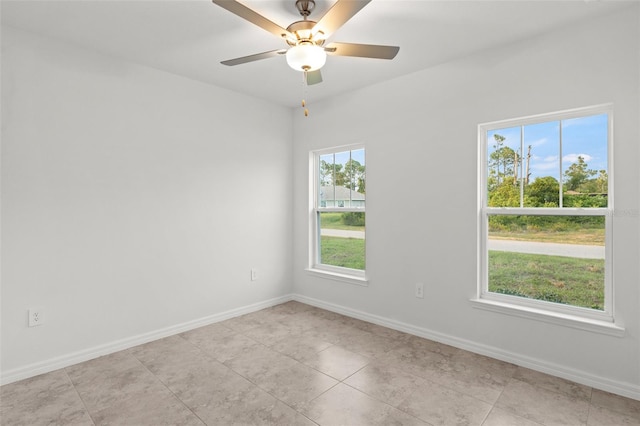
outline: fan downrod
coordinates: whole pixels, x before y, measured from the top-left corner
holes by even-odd
[[[307,18],[311,13],[315,7],[315,1],[313,0],[296,0],[295,6],[302,17],[306,20]]]

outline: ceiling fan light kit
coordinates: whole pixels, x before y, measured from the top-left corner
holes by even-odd
[[[295,70],[300,71],[314,71],[320,69],[326,62],[326,53],[323,48],[312,43],[301,43],[296,46],[289,48],[286,54],[286,59],[289,66]]]

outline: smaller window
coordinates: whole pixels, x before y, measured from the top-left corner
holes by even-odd
[[[363,281],[366,261],[365,250],[365,222],[366,218],[365,173],[366,166],[365,157],[365,150],[363,146],[350,146],[313,152],[313,177],[312,184],[313,210],[310,226],[313,230],[310,251],[310,268],[315,271],[356,278]]]

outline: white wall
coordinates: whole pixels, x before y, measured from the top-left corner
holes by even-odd
[[[2,34],[2,372],[4,382],[110,349],[190,322],[288,295],[291,289],[292,151],[292,122],[290,110],[232,92],[4,27]],[[27,328],[27,307],[42,307],[45,324],[34,328]],[[251,267],[258,268],[259,280],[250,282]]]
[[[533,39],[494,49],[323,102],[314,103],[310,118],[294,115],[294,291],[302,300],[385,323],[410,328],[423,335],[640,399],[640,360],[639,187],[640,49],[639,14],[637,5],[618,14],[606,16]],[[627,327],[624,337],[616,337],[475,309],[469,302],[477,292],[477,127],[479,123],[600,104],[614,102],[614,152],[616,210],[622,213],[614,221],[615,316]],[[352,143],[365,143],[367,152],[367,267],[368,288],[320,278],[306,274],[308,238],[308,151]],[[414,298],[414,283],[425,282],[425,299]],[[408,200],[403,206],[397,200]]]

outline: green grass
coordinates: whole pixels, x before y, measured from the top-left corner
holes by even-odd
[[[604,304],[604,259],[586,259],[557,256],[494,251],[489,251],[489,291],[494,292],[594,309],[603,310]]]
[[[600,229],[583,229],[576,231],[543,231],[527,232],[505,231],[489,231],[489,237],[491,239],[529,241],[558,243],[569,244],[596,245],[601,246],[605,246],[605,231],[603,227]]]
[[[352,230],[355,231],[365,231],[365,226],[358,226],[346,225],[342,220],[342,213],[336,212],[324,212],[320,214],[321,220],[321,228],[324,229]]]
[[[361,270],[365,269],[365,239],[346,238],[321,236],[321,263],[328,265],[337,266]]]

